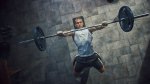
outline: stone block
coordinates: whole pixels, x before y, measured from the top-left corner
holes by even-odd
[[[88,17],[93,16],[98,14],[98,12],[96,8],[89,8],[91,9],[82,10],[83,13],[85,17]]]
[[[105,36],[104,36],[106,44],[107,43],[112,43],[118,41],[120,39],[119,32],[115,29],[117,28],[110,28],[109,30],[105,32]]]
[[[134,57],[134,60],[133,60],[137,69],[137,75],[139,72],[142,64],[142,60],[140,56]]]
[[[61,16],[62,23],[73,23],[72,19],[72,15],[70,14],[65,15]]]
[[[108,50],[106,54],[102,53],[100,55],[102,58],[105,65],[109,65],[110,66],[111,65],[118,64],[118,62],[119,62],[117,57],[113,56],[112,52],[109,51],[109,54],[108,52]]]
[[[105,6],[97,7],[98,13],[99,14],[108,13],[109,11],[109,7],[108,9],[107,5],[103,5]]]
[[[145,12],[145,9],[143,4],[139,4],[139,5],[132,6],[131,9],[133,12],[133,13],[135,16],[141,14]],[[136,0],[136,2],[137,2],[137,1]]]
[[[46,15],[48,14],[46,14],[44,9],[39,9],[37,13],[38,20],[41,22],[46,21],[47,20],[47,16]]]
[[[57,43],[58,41],[57,45],[56,43],[50,46],[49,51],[48,49],[49,56],[55,57],[54,58],[57,62],[62,61],[63,61],[68,58],[69,54],[69,51],[67,43],[66,44],[65,39],[57,39]],[[62,43],[64,44],[59,44]],[[59,53],[58,54],[58,52],[59,52]],[[61,53],[60,54],[60,52],[61,52]]]
[[[150,39],[150,35],[144,35],[146,45],[147,43],[148,45],[148,43]]]
[[[143,34],[139,31],[134,28],[133,29],[133,30],[129,32],[123,33],[126,40],[127,39],[128,39],[130,44],[131,45],[139,43],[143,43],[144,41]]]
[[[125,79],[123,78],[124,79],[119,79],[115,80],[115,84],[128,84],[128,82],[126,78]]]
[[[119,0],[114,0],[114,3],[108,5],[108,7],[110,11],[110,14],[112,11],[115,11],[117,14],[120,8],[119,2],[116,1],[119,1]],[[115,3],[116,2],[116,3]]]
[[[31,10],[33,11],[28,11],[25,13],[24,14],[24,18],[26,22],[26,24],[38,23],[39,21],[39,19],[37,11]]]
[[[41,81],[45,81],[45,67],[44,66],[46,65],[43,64],[39,64],[41,65],[37,65],[36,67],[33,67],[35,68],[31,71],[32,73],[31,77],[32,75],[32,81],[38,81],[36,80]]]
[[[134,0],[128,0],[129,5],[131,6],[135,6],[136,5],[136,1]]]
[[[106,21],[106,13],[104,13],[97,15],[93,15],[91,18],[91,19],[93,23],[93,25],[100,24],[104,21]]]
[[[128,77],[129,74],[127,69],[127,65],[125,64],[118,64],[114,66],[113,65],[112,70],[114,75],[114,79],[117,79],[124,78]]]
[[[148,44],[139,44],[140,54],[140,55],[142,58],[142,60],[145,56],[145,54]]]
[[[137,0],[135,1],[136,5],[141,4],[147,1],[145,0]]]
[[[73,18],[80,16],[83,16],[85,19],[85,16],[82,11],[74,13],[70,14],[72,15],[72,19]]]
[[[120,47],[119,49],[113,49],[112,52],[113,50],[112,55],[114,57],[118,57],[122,55],[120,51]]]
[[[143,32],[145,35],[149,35],[150,33],[150,29],[148,27],[150,26],[147,22],[143,25],[142,29],[143,27]]]
[[[66,77],[67,81],[66,79],[65,84],[79,84],[79,83],[72,74],[66,74]]]
[[[116,16],[117,18],[118,14],[118,10],[116,9],[117,10],[113,10],[106,12],[107,21],[108,20],[112,20],[113,21]]]
[[[145,9],[148,10],[150,9],[149,6],[149,4],[150,2],[147,0],[143,3]]]
[[[123,56],[118,57],[119,63],[125,63],[130,61],[131,59],[132,61],[131,55],[129,54],[125,55],[121,55]]]
[[[61,62],[57,63],[58,70],[58,74],[68,73],[66,72],[67,70],[66,69],[65,62]]]
[[[125,46],[129,46],[129,42],[126,40],[118,40],[120,41],[116,41],[112,43],[106,44],[107,48],[107,49],[112,50],[113,49],[117,49]]]
[[[61,2],[59,8],[61,16],[62,15],[73,13],[75,12],[75,10],[72,2],[70,1],[64,0],[66,1]]]
[[[60,79],[59,75],[57,71],[52,71],[54,72],[47,72],[46,75],[46,82],[45,80],[46,84],[52,83],[55,84],[59,84],[60,81],[57,80],[61,80]]]
[[[103,39],[100,40],[95,40],[93,43],[93,47],[95,51],[101,53],[105,53],[107,50],[105,45],[107,44],[102,41]]]
[[[109,3],[105,0],[106,1],[100,0],[94,0],[96,7],[101,7],[109,5],[107,4]]]
[[[47,72],[56,71],[58,70],[58,67],[54,58],[49,58],[48,61],[48,65],[47,63],[46,70]]]
[[[91,17],[88,17],[84,19],[85,23],[85,26],[88,27],[93,26],[93,22]]]
[[[73,75],[73,62],[70,60],[69,60],[65,62],[66,72],[69,74]]]
[[[129,46],[124,46],[126,47],[119,48],[121,55],[124,55],[132,53],[131,52],[131,50]]]
[[[112,60],[113,58],[112,62],[114,63],[111,64],[118,64],[119,62],[117,57],[113,57]]]
[[[74,0],[72,1],[75,12],[79,12],[82,11],[82,4],[80,0]]]
[[[121,7],[125,5],[129,5],[129,2],[126,0],[122,0],[117,3],[119,3],[118,6]]]
[[[98,52],[99,54],[100,52],[100,56],[101,56],[105,59],[110,58],[111,55],[112,57],[112,51],[107,50],[105,47],[104,47],[102,51]]]
[[[138,44],[134,45],[132,45],[131,48],[132,56],[140,56],[140,52]]]
[[[137,67],[136,69],[135,63],[131,62],[133,63],[126,63],[128,64],[127,67],[129,74],[130,77],[136,76],[137,72]]]
[[[61,18],[59,8],[59,4],[57,3],[46,3],[45,1],[44,10],[43,8],[44,11],[47,23],[51,26],[49,27],[59,24],[63,23],[61,21]]]
[[[89,1],[85,0],[83,0],[81,1],[82,7],[82,11],[85,17],[89,17],[95,15],[99,14],[98,13],[97,9],[95,5],[95,2],[93,1],[87,0]]]
[[[113,62],[113,58],[109,57],[110,58],[104,58],[104,61],[105,65],[113,65],[114,63]]]
[[[137,84],[138,82],[136,78],[135,77],[134,75],[133,77],[129,77],[128,79],[128,83],[131,84]]]
[[[68,31],[72,29],[70,25],[70,22],[65,22],[67,23],[61,23],[63,24],[56,25],[56,30],[59,31]],[[61,36],[61,38],[62,38],[62,37]]]

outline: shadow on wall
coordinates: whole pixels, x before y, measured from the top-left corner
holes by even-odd
[[[144,58],[140,72],[140,75],[138,80],[138,84],[150,84],[150,40],[146,51],[145,58]]]

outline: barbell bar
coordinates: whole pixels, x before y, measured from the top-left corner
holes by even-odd
[[[118,17],[117,15],[117,20],[114,20],[110,22],[106,22],[109,24],[115,23],[119,22],[120,25],[122,30],[125,32],[130,32],[132,30],[134,23],[134,19],[135,19],[147,16],[150,14],[148,13],[146,13],[134,16],[132,10],[127,6],[122,6],[119,10]],[[56,34],[45,36],[43,31],[40,27],[36,27],[33,31],[33,36],[34,38],[18,42],[21,44],[30,42],[34,41],[37,47],[40,51],[44,51],[46,48],[46,38],[54,37],[55,36],[59,36]],[[86,27],[85,27],[78,29],[73,29],[65,33],[73,32],[78,31],[79,31],[83,30],[88,29],[102,25],[103,24],[97,24],[92,26]]]

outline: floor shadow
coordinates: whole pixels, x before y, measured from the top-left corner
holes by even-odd
[[[142,65],[140,72],[139,79],[138,80],[138,84],[150,84],[150,40],[146,51],[146,52],[145,56],[143,60]]]

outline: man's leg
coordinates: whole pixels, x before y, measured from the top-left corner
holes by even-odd
[[[75,62],[73,66],[73,73],[75,77],[79,77],[81,73],[82,69],[83,71],[84,65],[84,64],[76,62]]]
[[[93,62],[93,66],[101,73],[103,73],[105,70],[105,68],[101,60],[99,59],[101,58],[96,58],[98,59]]]

